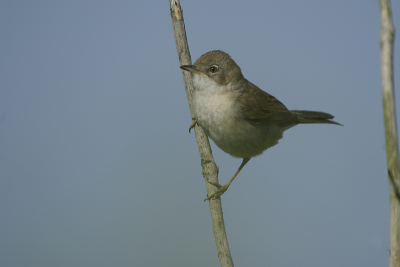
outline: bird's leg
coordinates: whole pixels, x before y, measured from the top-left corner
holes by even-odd
[[[193,120],[195,121],[190,125],[189,129],[189,133],[190,133],[192,128],[194,128],[197,123],[197,120]]]
[[[219,189],[205,199],[204,201],[208,200],[213,199],[221,195],[227,190],[229,186],[242,169],[250,159],[251,158],[243,158],[243,160],[240,166],[229,182],[226,185],[222,186],[219,184],[210,182],[208,183],[212,184],[218,188]]]

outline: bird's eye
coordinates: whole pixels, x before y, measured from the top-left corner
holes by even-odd
[[[218,71],[218,67],[214,65],[209,68],[210,73],[216,73]]]

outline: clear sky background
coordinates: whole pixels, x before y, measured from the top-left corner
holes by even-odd
[[[1,1],[0,9],[0,266],[70,267],[129,266],[220,266],[212,229],[208,202],[203,202],[206,192],[195,135],[187,133],[191,122],[172,28],[168,1]],[[226,229],[235,266],[326,266],[387,266],[389,254],[389,198],[383,120],[380,71],[380,17],[378,0],[294,1],[182,1],[189,45],[193,62],[205,52],[218,49],[228,52],[241,68],[246,78],[281,101],[290,109],[324,111],[332,114],[344,127],[332,125],[299,125],[287,131],[279,144],[249,162],[222,198]],[[224,153],[212,144],[214,156],[220,171],[219,180],[224,185],[242,162]],[[395,48],[395,81],[400,81],[400,43],[397,37]],[[400,2],[393,0],[394,25],[400,30]]]

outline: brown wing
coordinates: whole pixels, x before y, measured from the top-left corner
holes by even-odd
[[[247,83],[245,87],[246,89],[243,93],[238,99],[241,106],[244,119],[250,123],[255,124],[277,124],[282,123],[293,120],[295,116],[288,110],[284,104],[271,95],[263,91],[259,88],[250,82],[246,80]]]

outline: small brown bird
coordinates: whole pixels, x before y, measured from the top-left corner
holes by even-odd
[[[189,130],[198,124],[220,149],[234,157],[242,158],[243,160],[239,168],[228,183],[223,186],[212,183],[219,189],[205,199],[206,200],[217,197],[224,193],[240,171],[251,158],[261,154],[269,148],[277,144],[282,137],[284,131],[298,124],[317,123],[335,124],[342,125],[331,120],[335,117],[327,113],[311,111],[289,110],[281,102],[271,95],[265,92],[244,78],[240,68],[231,58],[228,54],[222,51],[211,51],[203,55],[192,65],[182,65],[181,69],[191,72],[195,89],[192,100],[192,106],[195,119]]]

